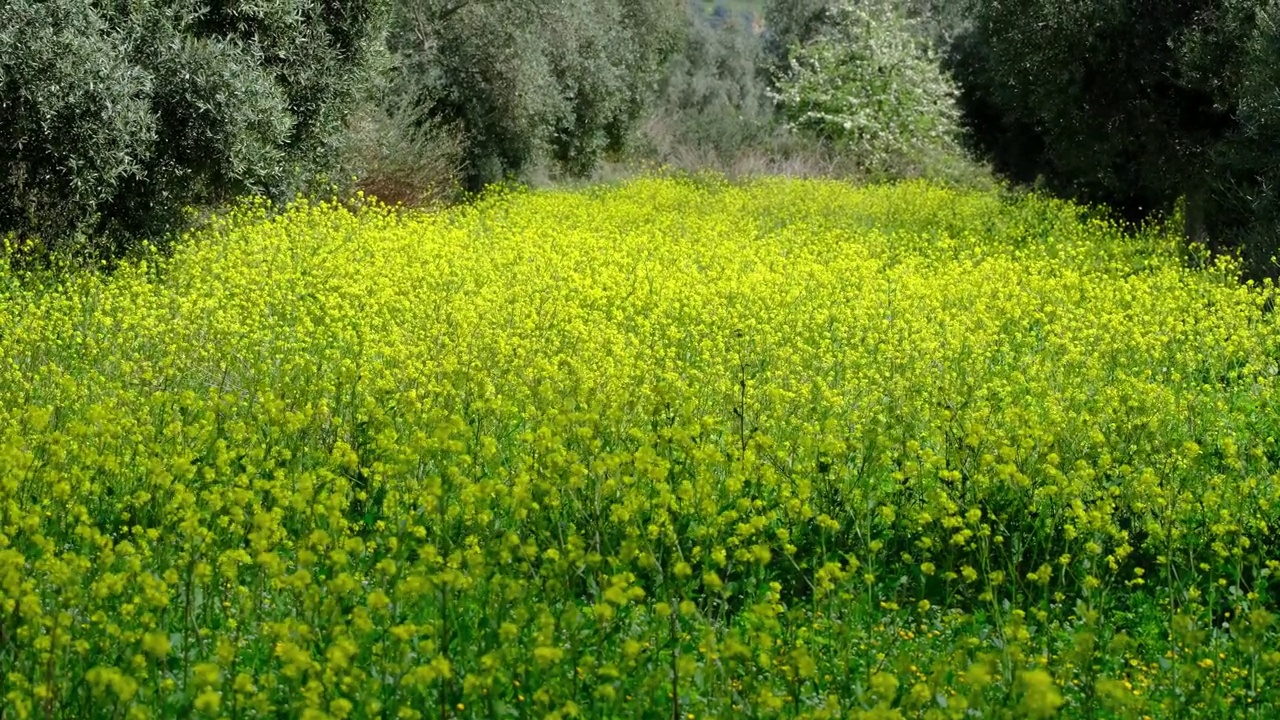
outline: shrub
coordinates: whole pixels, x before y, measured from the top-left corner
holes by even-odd
[[[61,239],[96,221],[99,211],[129,179],[136,180],[144,174],[143,160],[156,141],[157,120],[148,107],[153,83],[151,76],[126,61],[123,38],[114,35],[86,3],[64,0],[60,2],[10,2],[0,5],[7,19],[0,31],[0,190],[0,230],[37,232]]]
[[[462,184],[464,142],[453,128],[433,123],[420,124],[403,114],[379,105],[367,105],[358,109],[349,122],[347,143],[342,159],[343,187],[350,178],[355,189],[376,197],[389,204],[423,208],[439,206],[458,199]]]
[[[387,203],[415,207],[438,206],[459,199],[463,183],[465,140],[457,126],[422,118],[419,107],[411,104],[411,98],[396,92],[397,72],[394,55],[384,50],[377,57],[373,79],[366,87],[348,121],[340,158],[340,189],[346,191],[362,191]]]
[[[924,42],[919,39],[901,6],[892,0],[870,0],[841,4],[831,7],[829,28],[815,40],[792,49],[788,70],[777,79],[777,99],[780,110],[793,128],[842,146],[872,173],[907,174],[945,156],[958,153],[958,110],[955,103],[956,89]]]

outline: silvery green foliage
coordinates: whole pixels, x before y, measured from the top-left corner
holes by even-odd
[[[763,39],[752,28],[733,18],[718,24],[708,21],[700,6],[691,6],[683,46],[672,60],[663,79],[660,102],[649,125],[661,127],[663,134],[654,148],[660,158],[668,159],[686,147],[696,148],[718,158],[728,158],[751,147],[763,145],[776,130],[777,124],[767,78],[761,70],[765,60]]]
[[[382,30],[381,0],[230,0],[209,4],[180,0],[0,0],[0,155],[0,230],[38,238],[46,251],[62,248],[73,254],[117,254],[145,235],[157,236],[175,228],[187,208],[220,203],[246,191],[286,196],[329,167],[370,51]],[[94,237],[93,249],[75,238]]]
[[[922,41],[900,5],[892,0],[848,0],[831,5],[825,31],[814,40],[792,49],[787,69],[776,79],[776,102],[792,129],[817,136],[851,152],[870,172],[897,172],[956,150],[958,129],[957,91],[926,43]]]
[[[678,8],[665,0],[397,0],[389,43],[397,58],[396,100],[415,108],[421,125],[439,124],[462,130],[467,181],[472,188],[522,173],[548,159],[575,176],[589,173],[608,150],[622,147],[637,119],[652,102],[663,65],[675,47]]]
[[[157,137],[157,122],[148,105],[153,89],[153,76],[125,61],[125,38],[113,33],[84,2],[0,2],[6,20],[0,28],[0,231],[38,228],[62,236],[95,219],[100,205],[110,200],[121,186],[144,175],[143,161]]]

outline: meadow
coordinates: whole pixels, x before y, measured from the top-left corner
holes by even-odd
[[[952,190],[920,183],[860,188],[834,181],[645,179],[606,189],[495,193],[469,206],[433,213],[390,210],[373,202],[300,202],[280,212],[252,201],[184,238],[172,256],[132,261],[110,273],[0,271],[0,718],[760,718],[1264,718],[1280,716],[1280,421],[1280,334],[1270,286],[1239,283],[1232,265],[1187,258],[1176,231],[1155,226],[1127,234],[1095,213],[1047,198]]]

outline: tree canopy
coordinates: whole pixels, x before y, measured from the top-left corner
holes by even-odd
[[[0,12],[6,19],[0,37],[0,229],[38,237],[49,247],[89,236],[111,245],[168,228],[187,205],[218,202],[249,192],[284,194],[312,169],[323,166],[338,141],[366,61],[381,32],[380,0],[231,0],[204,5],[181,0],[0,0]],[[120,248],[100,247],[93,251],[110,254]]]
[[[1106,203],[1130,221],[1169,211],[1180,198],[1186,198],[1190,235],[1226,244],[1248,243],[1251,255],[1265,250],[1244,239],[1274,215],[1274,183],[1280,176],[1274,161],[1280,108],[1277,98],[1277,3],[1273,0],[1173,0],[1158,3],[1126,0],[975,0],[970,3],[971,30],[958,39],[952,63],[963,88],[962,105],[977,145],[991,157],[999,169],[1022,181],[1038,179],[1054,192],[1088,201]]]
[[[475,188],[523,171],[546,157],[571,174],[584,174],[594,168],[606,150],[622,148],[656,90],[660,75],[678,40],[680,5],[664,0],[399,0],[389,42],[398,59],[399,93],[409,98],[420,121],[456,124],[464,135],[467,184]]]

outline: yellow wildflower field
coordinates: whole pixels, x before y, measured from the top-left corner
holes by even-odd
[[[184,239],[172,257],[50,280],[0,271],[0,718],[816,718],[1273,717],[1280,713],[1278,385],[1280,334],[1268,287],[1238,283],[1228,265],[1188,269],[1175,234],[1155,227],[1131,234],[1067,203],[910,184],[861,188],[828,181],[765,180],[743,185],[652,177],[605,189],[495,194],[467,207],[426,215],[355,203],[299,203],[278,213],[251,203]]]

